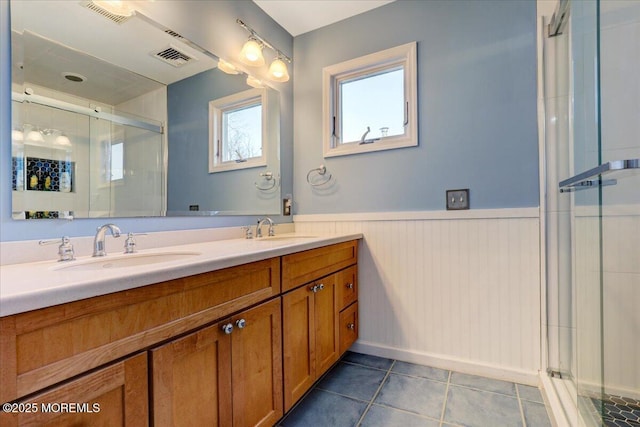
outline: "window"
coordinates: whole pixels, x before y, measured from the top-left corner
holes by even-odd
[[[418,145],[417,128],[417,89],[416,60],[417,44],[414,42],[323,68],[323,126],[324,156],[328,157],[413,146]]]
[[[124,178],[124,146],[123,142],[120,142],[111,144],[110,179],[111,182],[121,180]]]
[[[101,152],[99,160],[101,162],[99,183],[98,187],[107,187],[113,184],[124,183],[125,168],[124,161],[124,143],[122,139],[118,139],[114,141],[108,140],[101,140]]]
[[[210,119],[209,156],[209,173],[261,166],[266,165],[266,147],[263,146],[265,130],[265,94],[263,89],[253,89],[209,102]]]

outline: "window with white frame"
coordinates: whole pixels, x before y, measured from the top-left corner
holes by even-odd
[[[324,156],[328,157],[399,148],[418,145],[417,124],[417,42],[407,44],[323,68],[323,134]]]
[[[265,128],[266,106],[264,89],[252,89],[209,102],[210,123],[209,136],[209,173],[262,166],[266,165]]]

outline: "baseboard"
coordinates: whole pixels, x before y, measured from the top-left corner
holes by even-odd
[[[420,352],[407,349],[403,349],[391,347],[369,342],[359,340],[351,347],[351,351],[413,363],[475,375],[539,387],[540,380],[538,371],[527,371],[490,365],[477,362],[450,357],[443,355]]]

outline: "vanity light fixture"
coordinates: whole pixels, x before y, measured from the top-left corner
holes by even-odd
[[[250,75],[249,75],[246,80],[247,85],[248,85],[254,88],[260,89],[264,88],[262,81]]]
[[[92,0],[91,3],[101,8],[114,15],[125,17],[129,17],[133,15],[135,11],[127,1],[123,0]]]
[[[250,33],[249,39],[243,46],[240,56],[240,60],[247,65],[256,66],[261,66],[265,64],[265,60],[262,52],[265,47],[275,51],[276,57],[271,64],[268,71],[268,75],[269,79],[278,82],[285,82],[290,79],[287,64],[293,62],[290,58],[258,34],[241,20],[237,18],[236,22]]]
[[[26,141],[32,142],[36,142],[40,143],[44,142],[44,137],[41,131],[40,131],[36,128],[34,126],[25,124],[24,126],[26,133]]]
[[[248,41],[244,44],[240,54],[240,60],[247,65],[257,67],[262,66],[266,63],[262,52],[263,45],[258,42],[254,37],[250,37]]]
[[[239,70],[232,64],[220,58],[218,64],[218,68],[222,71],[226,73],[226,74],[235,75],[239,74]]]
[[[290,78],[287,66],[285,62],[278,56],[271,64],[269,68],[269,78],[274,81],[279,82],[287,82]]]
[[[55,142],[56,145],[67,146],[71,146],[71,142],[69,138],[65,134],[61,133],[56,137]]]
[[[15,142],[20,142],[24,141],[24,132],[20,130],[16,129],[13,129],[12,132],[12,141]]]

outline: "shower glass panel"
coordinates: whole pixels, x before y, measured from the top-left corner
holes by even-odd
[[[557,56],[545,56],[556,68],[554,76],[562,75],[563,61],[570,57],[570,70],[567,74],[568,102],[561,96],[545,96],[548,120],[555,135],[547,135],[548,196],[547,201],[548,319],[549,367],[568,394],[572,403],[563,405],[571,424],[593,426],[640,426],[640,190],[640,78],[640,0],[613,1],[571,1],[570,21],[564,43],[569,47],[566,56],[560,55],[562,39],[545,42]],[[580,182],[565,186],[558,195],[558,182],[595,168],[600,168]],[[623,169],[599,173],[609,165],[624,165]],[[563,121],[563,112],[568,112],[567,121]]]
[[[154,131],[132,126],[119,124],[106,120],[91,118],[90,189],[89,194],[90,202],[89,217],[106,217],[159,216],[164,214],[164,166],[162,134]]]
[[[601,187],[601,220],[602,270],[601,274],[602,316],[602,396],[592,400],[607,426],[611,424],[626,426],[640,426],[640,169],[635,168],[609,174],[604,179],[616,181],[615,185]],[[635,160],[640,158],[640,1],[608,1],[600,1],[599,30],[601,138],[600,153],[602,163],[624,159]]]
[[[139,216],[159,216],[164,214],[165,164],[162,133],[137,126],[118,124],[110,120],[94,118],[81,113],[32,102],[14,101],[12,123],[12,214],[14,219],[66,219],[96,217]],[[121,118],[134,118],[131,114],[113,112]]]

